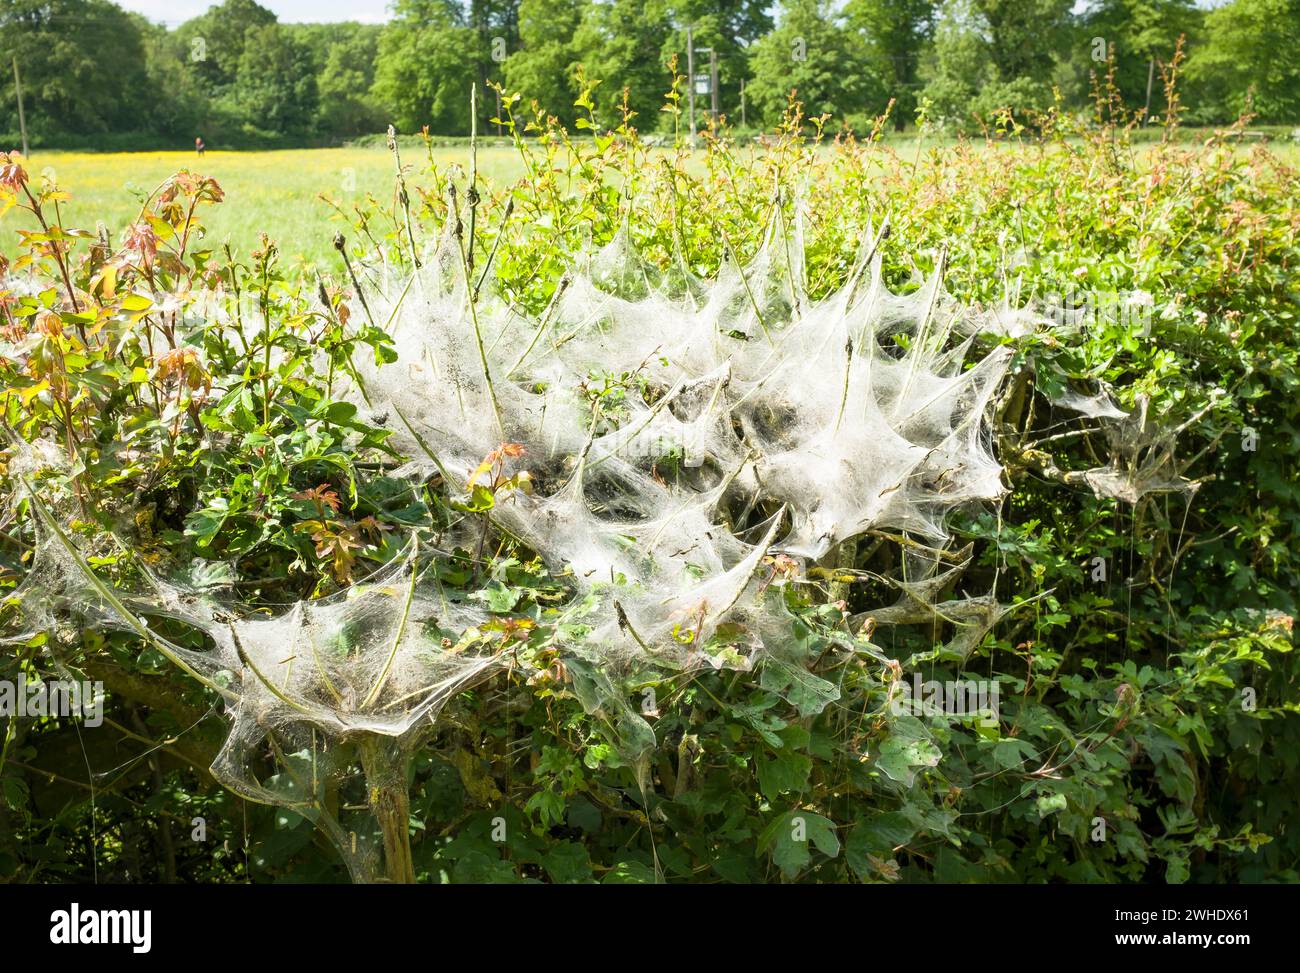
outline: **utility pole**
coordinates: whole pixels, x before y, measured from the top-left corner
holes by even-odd
[[[711,111],[715,129],[719,120],[718,85],[718,73],[716,53],[716,49],[710,48],[710,81]]]
[[[1149,69],[1146,93],[1146,104],[1142,124],[1145,128],[1149,122],[1153,82],[1154,78],[1154,59],[1149,60]]]
[[[18,113],[21,135],[22,153],[25,158],[29,155],[28,140],[25,125],[25,119],[21,85],[18,63],[15,55],[12,62],[13,66]]]
[[[695,88],[694,65],[694,54],[692,28],[688,25],[686,29],[687,41],[689,124],[691,146],[694,147],[696,134],[695,115]]]

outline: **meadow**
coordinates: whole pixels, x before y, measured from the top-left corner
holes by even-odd
[[[185,168],[215,179],[225,194],[226,204],[217,208],[204,220],[205,245],[218,249],[228,241],[236,253],[247,254],[257,246],[260,234],[266,233],[277,240],[286,263],[332,266],[338,261],[330,243],[334,233],[345,226],[336,209],[320,198],[324,194],[349,213],[369,195],[390,204],[394,191],[392,155],[381,145],[376,148],[329,148],[264,151],[208,151],[200,158],[193,152],[147,152],[109,153],[38,151],[31,160],[31,171],[36,178],[47,172],[73,196],[62,208],[65,224],[93,229],[102,220],[114,239],[139,216],[143,200],[170,176]],[[514,180],[522,170],[517,152],[506,148],[482,148],[477,157],[483,176],[491,180]],[[436,165],[469,167],[469,150],[465,148],[434,147],[431,151]],[[0,217],[0,253],[13,254],[17,219],[12,214]],[[408,162],[427,163],[429,159],[421,147]]]
[[[248,254],[264,232],[278,243],[283,261],[290,266],[334,267],[338,260],[330,244],[333,235],[373,201],[390,207],[394,199],[393,158],[380,141],[374,146],[260,151],[210,151],[200,158],[192,152],[95,152],[39,151],[29,160],[33,175],[49,174],[72,198],[61,208],[65,225],[92,229],[102,220],[113,239],[139,215],[143,199],[174,173],[186,168],[218,180],[227,202],[202,218],[205,246],[217,249],[228,242],[235,254]],[[511,185],[525,173],[518,150],[497,143],[478,148],[478,174],[485,184],[498,190]],[[463,180],[471,161],[467,139],[458,144],[404,147],[403,162],[422,168],[432,164]],[[957,144],[952,138],[890,135],[882,141],[898,153],[895,162],[912,163],[919,153],[951,154]],[[11,257],[17,246],[18,216],[0,214],[0,253]],[[1269,143],[1270,154],[1292,165],[1300,164],[1300,143],[1280,137]],[[983,144],[974,142],[978,151],[1018,154],[1035,152],[1033,144]],[[1187,144],[1213,135],[1208,129],[1182,132],[1179,140]],[[1137,142],[1128,150],[1138,159],[1150,149],[1150,143]],[[1252,146],[1239,144],[1237,152],[1248,153]]]

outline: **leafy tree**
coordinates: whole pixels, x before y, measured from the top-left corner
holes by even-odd
[[[9,72],[15,57],[22,71],[26,121],[32,133],[89,133],[139,130],[141,113],[150,98],[147,82],[145,48],[137,20],[107,0],[0,0],[0,67]],[[6,131],[18,131],[16,100],[12,84],[6,84],[0,97],[0,124]]]
[[[932,119],[945,128],[955,127],[964,129],[970,121],[970,112],[981,91],[995,81],[995,70],[987,49],[988,42],[983,21],[966,0],[948,0],[941,9],[934,33],[932,45],[918,71],[925,84],[921,96]]]
[[[345,44],[362,34],[373,34],[377,37],[383,28],[381,24],[364,24],[357,22],[329,22],[327,23],[287,23],[282,25],[286,32],[306,48],[314,71],[319,75],[324,68],[330,52],[335,47],[341,44]]]
[[[144,99],[140,118],[142,131],[158,133],[187,142],[198,133],[208,111],[208,98],[201,86],[185,66],[187,52],[175,33],[160,25],[149,23],[143,16],[131,14],[140,33],[145,54],[146,85],[151,96]]]
[[[974,9],[983,19],[989,40],[988,53],[996,69],[998,80],[1006,84],[1022,78],[1046,86],[1052,78],[1056,54],[1067,36],[1072,0],[973,0]]]
[[[474,52],[475,77],[478,85],[479,97],[477,101],[479,129],[483,131],[487,120],[495,113],[488,87],[490,81],[500,81],[503,76],[503,63],[510,53],[520,48],[519,10],[521,0],[466,0],[459,20],[474,31],[478,39]]]
[[[1052,101],[1052,90],[1059,68],[1054,52],[1064,46],[1070,27],[1068,0],[950,0],[944,6],[932,49],[921,72],[927,83],[921,94],[929,117],[962,130],[990,123],[1000,112],[1013,111],[1018,114],[1047,107]]]
[[[1300,121],[1300,3],[1295,0],[1234,0],[1206,15],[1204,42],[1191,50],[1187,71],[1195,92],[1204,102],[1203,114],[1216,121],[1234,118],[1246,108],[1248,94],[1253,88],[1253,108],[1265,121]]]
[[[302,134],[312,130],[317,106],[317,87],[307,48],[275,22],[247,30],[234,82],[225,99],[247,126],[282,134]]]
[[[577,93],[573,78],[577,56],[572,39],[582,19],[583,0],[522,0],[518,9],[519,49],[510,54],[504,64],[505,85],[512,91],[518,91],[567,125],[572,125],[575,115],[572,103]]]
[[[1300,38],[1300,0],[1232,0],[1217,11],[1202,11],[1197,0],[1087,0],[1072,13],[1073,0],[789,0],[775,7],[764,0],[397,0],[391,24],[282,24],[257,0],[224,0],[171,32],[106,0],[0,0],[0,71],[16,56],[23,74],[28,127],[36,141],[132,132],[188,141],[190,137],[343,138],[381,129],[389,121],[446,134],[466,134],[470,85],[479,85],[478,128],[487,131],[496,106],[487,82],[502,81],[571,127],[576,122],[577,72],[600,82],[593,95],[599,125],[616,125],[625,89],[639,129],[654,129],[670,122],[662,113],[672,57],[686,74],[687,29],[694,35],[697,74],[709,71],[708,48],[718,57],[719,110],[734,122],[739,120],[742,84],[754,123],[777,121],[793,88],[813,115],[828,110],[853,123],[880,112],[892,96],[898,130],[923,106],[928,118],[970,129],[1009,109],[1023,117],[1052,103],[1056,91],[1068,108],[1087,104],[1091,76],[1110,69],[1095,40],[1112,59],[1118,91],[1130,109],[1143,106],[1151,82],[1151,113],[1163,114],[1164,87],[1151,65],[1170,61],[1180,36],[1188,37],[1183,104],[1196,122],[1221,122],[1237,116],[1253,88],[1255,109],[1267,122],[1300,122],[1300,73],[1292,50]],[[17,129],[17,111],[12,85],[0,86],[0,131]],[[697,122],[702,124],[710,105],[697,97]]]
[[[1151,83],[1152,111],[1158,113],[1164,100],[1159,72],[1154,69],[1156,61],[1167,63],[1172,60],[1180,35],[1193,33],[1199,26],[1201,15],[1191,0],[1095,0],[1083,15],[1083,37],[1070,46],[1076,60],[1085,55],[1092,61],[1096,37],[1105,40],[1107,54],[1113,57],[1116,83],[1126,104],[1134,108],[1146,105],[1147,85]],[[1094,62],[1090,66],[1102,74],[1107,68]]]
[[[435,133],[463,133],[467,128],[470,89],[476,80],[476,59],[480,38],[474,30],[458,23],[459,10],[443,0],[398,0],[394,7],[395,16],[380,37],[372,92],[392,114],[393,121],[402,131],[414,131],[426,124]]]
[[[683,27],[689,24],[693,26],[709,25],[727,45],[738,48],[748,46],[772,29],[771,5],[757,0],[677,0],[670,8],[673,21]]]
[[[735,121],[739,120],[741,84],[751,81],[748,48],[772,29],[773,23],[769,5],[751,0],[675,0],[670,9],[671,20],[677,27],[670,34],[662,58],[666,64],[674,53],[679,54],[679,70],[684,74],[687,68],[686,26],[691,25],[695,48],[711,48],[716,51],[719,77],[719,110]],[[708,72],[708,54],[697,56],[695,68],[697,73]]]
[[[212,6],[205,14],[187,21],[177,29],[176,36],[188,55],[186,62],[189,69],[211,94],[218,93],[235,81],[244,49],[246,32],[276,23],[276,15],[253,0],[224,0],[222,4]]]
[[[383,110],[371,93],[381,30],[367,25],[348,25],[355,28],[344,38],[328,46],[325,60],[317,81],[319,101],[317,116],[317,127],[319,131],[333,135],[352,136],[383,130],[387,122]]]
[[[859,34],[846,28],[827,0],[789,0],[784,5],[778,27],[754,45],[751,63],[754,79],[747,89],[758,116],[769,124],[780,119],[792,88],[810,117],[828,112],[841,120],[882,106],[884,88],[868,67],[865,46]]]
[[[933,32],[937,6],[934,0],[850,0],[845,9],[850,25],[864,33],[872,61],[896,102],[893,118],[896,130],[902,130],[915,109],[919,67],[922,54]]]
[[[604,82],[597,91],[597,119],[602,126],[617,123],[617,112],[626,88],[630,107],[640,118],[639,128],[646,130],[655,129],[669,83],[668,60],[663,54],[670,30],[669,12],[663,0],[611,0],[607,3],[590,3],[572,42],[588,77]]]

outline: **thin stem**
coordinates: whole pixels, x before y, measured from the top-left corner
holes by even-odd
[[[506,437],[499,404],[492,378],[475,306],[470,293],[469,266],[466,261],[463,233],[455,195],[450,196],[453,212],[454,230],[461,256],[460,264],[466,289],[467,303],[471,319],[481,366],[491,402],[498,431],[503,442]]]

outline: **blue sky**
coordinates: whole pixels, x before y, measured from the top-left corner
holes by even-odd
[[[281,22],[330,22],[352,20],[367,22],[380,22],[388,19],[387,7],[390,0],[259,0],[261,5],[273,11]],[[220,0],[115,0],[118,4],[126,9],[143,14],[151,20],[174,26],[202,13]]]

